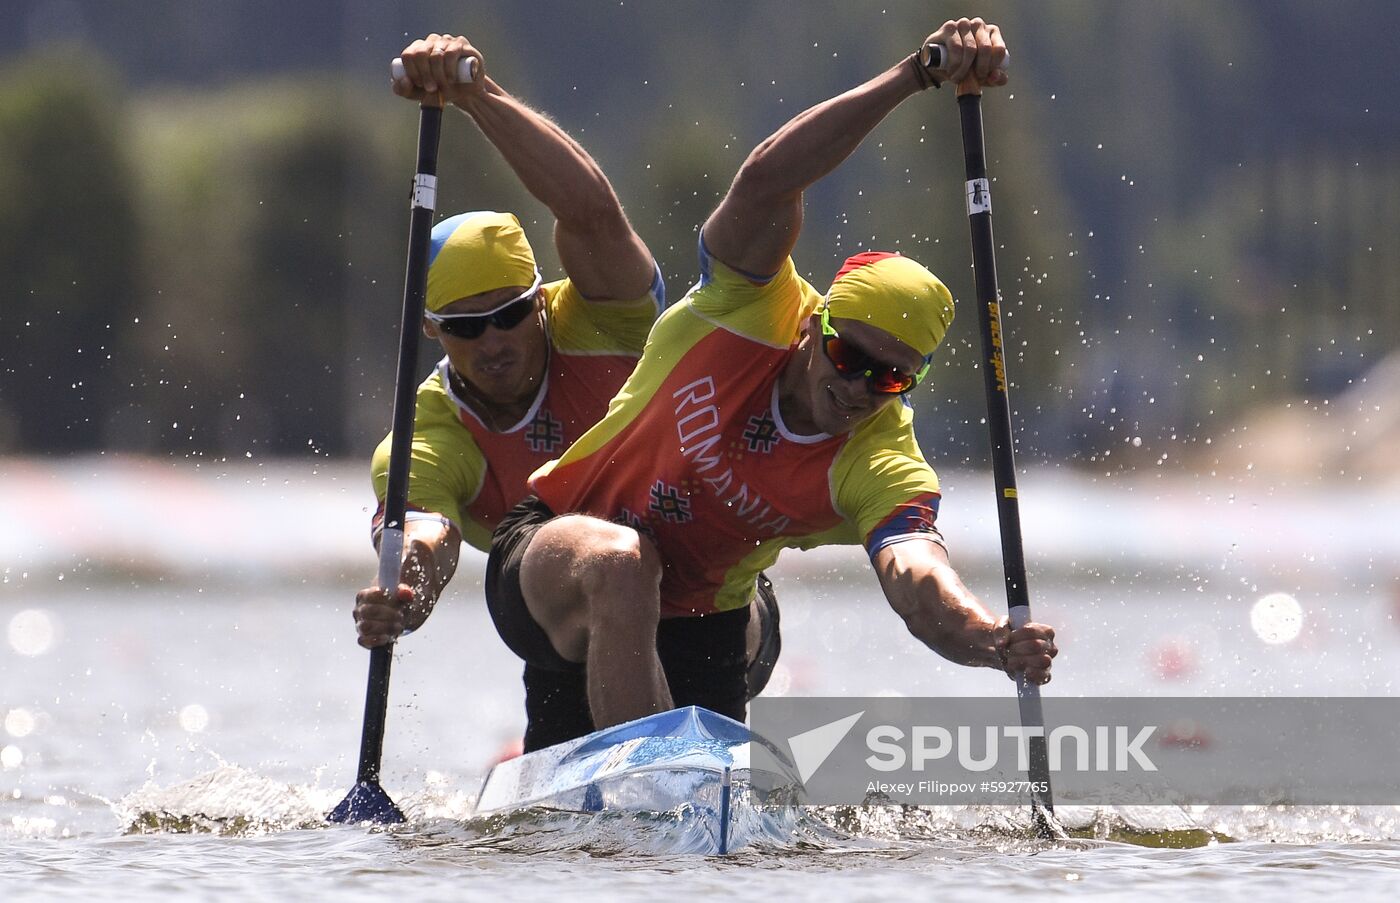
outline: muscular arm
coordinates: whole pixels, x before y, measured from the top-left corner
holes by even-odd
[[[901,62],[865,84],[800,113],[756,147],[741,167],[722,202],[706,222],[702,235],[712,255],[733,269],[756,274],[775,273],[794,248],[802,225],[802,195],[805,189],[836,168],[895,107],[922,87],[907,62]]]
[[[1022,670],[1032,683],[1048,683],[1053,656],[1057,655],[1052,627],[1031,622],[1013,633],[968,590],[950,564],[945,549],[932,541],[910,540],[885,547],[875,554],[874,567],[889,604],[903,619],[911,634],[942,656],[961,665],[1005,669],[1010,675]]]
[[[961,665],[1001,668],[1001,662],[996,643],[1000,623],[966,587],[952,567],[942,546],[932,541],[910,540],[885,547],[875,554],[874,564],[881,586],[890,605],[903,619],[911,634],[942,656]]]
[[[722,201],[703,227],[703,237],[712,255],[730,267],[750,274],[774,274],[794,248],[802,223],[802,191],[836,168],[895,107],[928,84],[932,77],[904,60],[862,85],[802,112],[763,142],[747,158]],[[943,75],[960,85],[959,90],[980,90],[981,84],[1005,85],[1005,73],[999,68],[1007,53],[998,27],[976,19],[949,20],[925,40],[943,45],[948,53]]]
[[[421,101],[427,92],[438,92],[469,115],[535,198],[548,207],[556,218],[555,241],[565,271],[584,296],[596,300],[630,300],[646,295],[655,273],[652,255],[630,225],[611,186],[600,167],[583,148],[543,114],[516,100],[486,74],[484,57],[465,37],[433,34],[408,46],[402,54],[406,80],[392,83],[396,95]],[[458,61],[467,55],[476,59],[476,80],[459,84],[456,75]]]
[[[609,181],[588,152],[548,118],[512,97],[488,77],[480,92],[466,92],[455,101],[474,121],[501,154],[532,195],[548,207],[555,217],[555,242],[563,267],[585,298],[630,300],[645,295],[654,277],[654,262],[647,247],[631,226]]]

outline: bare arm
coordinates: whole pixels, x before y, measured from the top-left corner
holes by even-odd
[[[367,587],[357,592],[354,613],[360,645],[370,648],[392,642],[405,632],[419,629],[430,615],[442,591],[455,573],[459,558],[461,535],[455,526],[428,519],[414,519],[405,523],[405,553],[398,586],[393,593],[378,587]]]
[[[581,293],[590,298],[630,300],[645,295],[654,277],[654,261],[647,247],[632,228],[608,179],[587,151],[547,117],[511,96],[486,74],[481,54],[463,37],[433,35],[408,47],[401,56],[411,84],[394,83],[394,93],[417,100],[434,89],[442,89],[446,98],[468,114],[505,159],[527,190],[555,216],[555,240],[562,265]],[[470,84],[460,84],[454,79],[458,60],[465,55],[477,58],[477,79]]]
[[[802,224],[802,196],[805,189],[836,168],[898,104],[921,88],[908,63],[902,62],[863,85],[802,112],[757,146],[744,162],[721,203],[704,225],[703,238],[712,256],[739,271],[764,275],[776,272],[795,246]]]
[[[911,634],[942,656],[961,665],[1003,669],[1009,674],[1024,670],[1029,681],[1040,684],[1049,682],[1052,660],[1058,651],[1054,644],[1054,629],[1034,622],[1012,632],[1001,619],[994,618],[961,581],[940,545],[931,541],[911,540],[885,547],[875,555],[874,566],[889,604],[904,620]]]
[[[747,273],[768,274],[776,272],[795,246],[802,224],[802,195],[806,188],[836,168],[893,109],[931,82],[907,58],[862,85],[802,112],[757,146],[739,170],[724,199],[704,225],[703,237],[711,253],[724,264]],[[1006,51],[998,28],[979,19],[947,22],[926,41],[942,43],[948,50],[945,77],[960,82],[968,80],[981,84],[1004,84],[1006,75],[996,68]]]

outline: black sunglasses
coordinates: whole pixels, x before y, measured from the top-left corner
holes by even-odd
[[[537,276],[535,283],[524,293],[491,310],[479,313],[445,314],[426,312],[425,318],[434,323],[441,332],[457,338],[473,340],[481,336],[489,324],[503,331],[512,330],[527,318],[534,309],[540,281]]]

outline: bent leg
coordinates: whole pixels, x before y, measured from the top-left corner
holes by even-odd
[[[520,584],[527,609],[563,660],[585,663],[589,704],[595,725],[600,729],[674,707],[656,650],[661,562],[652,544],[630,528],[582,515],[565,515],[549,521],[538,529],[525,552],[520,569]]]

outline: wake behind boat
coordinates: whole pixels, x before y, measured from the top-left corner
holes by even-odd
[[[750,743],[767,742],[754,736],[743,723],[693,705],[649,716],[499,763],[486,776],[475,810],[480,815],[532,808],[569,812],[646,814],[676,820],[684,829],[686,851],[723,855],[760,840],[782,840],[790,833],[794,815],[783,807],[759,806],[751,786]],[[784,783],[798,783],[795,773],[783,774]]]

